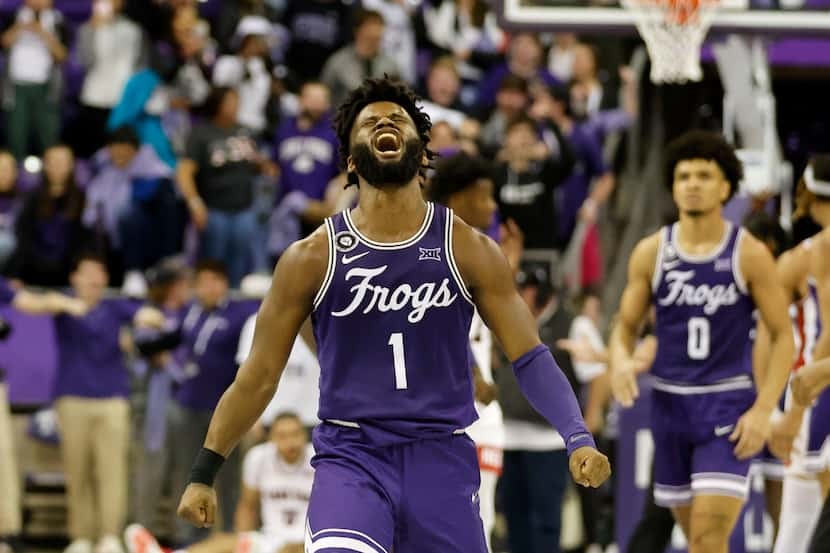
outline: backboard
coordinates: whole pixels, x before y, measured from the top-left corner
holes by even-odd
[[[608,32],[635,32],[633,17],[615,0],[496,0],[496,10],[504,27],[543,30],[566,30],[595,33]],[[830,0],[723,0],[721,10],[715,18],[710,34],[729,32],[799,36],[830,36]]]

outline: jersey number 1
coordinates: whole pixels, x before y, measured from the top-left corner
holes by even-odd
[[[708,358],[710,351],[710,325],[708,319],[701,317],[691,317],[688,322],[688,338],[687,351],[690,359],[701,360]]]
[[[392,333],[387,344],[392,347],[394,364],[396,389],[400,390],[407,389],[407,385],[406,364],[404,350],[403,333]]]

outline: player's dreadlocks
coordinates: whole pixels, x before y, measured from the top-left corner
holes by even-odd
[[[678,163],[685,160],[700,159],[713,161],[719,166],[730,186],[730,192],[727,200],[735,194],[743,177],[743,165],[737,157],[733,148],[722,135],[713,132],[698,130],[692,130],[680,136],[669,144],[666,151],[666,166],[665,164],[667,186],[671,189],[674,179],[674,171]]]
[[[434,202],[445,204],[452,195],[476,184],[479,179],[493,179],[493,168],[487,160],[478,156],[474,156],[464,152],[460,152],[450,157],[440,159],[436,163],[435,171],[427,189],[427,196]]]
[[[427,146],[430,139],[431,122],[428,115],[422,111],[418,104],[421,99],[404,83],[386,76],[382,78],[366,79],[361,86],[353,91],[344,103],[339,106],[334,119],[335,129],[339,142],[339,155],[341,164],[344,168],[351,151],[350,136],[354,122],[358,115],[367,105],[377,102],[388,101],[401,106],[410,116],[414,121],[423,149],[430,161],[436,156]],[[348,174],[348,186],[357,184],[357,175]],[[429,166],[422,166],[418,172],[423,182],[426,178],[426,172]]]

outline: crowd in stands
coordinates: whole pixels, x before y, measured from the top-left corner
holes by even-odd
[[[462,149],[494,161],[500,217],[513,220],[525,234],[527,248],[562,250],[570,241],[579,220],[591,225],[614,186],[612,149],[604,149],[608,136],[623,130],[637,111],[629,78],[616,67],[602,65],[598,48],[564,32],[552,37],[502,31],[486,1],[321,0],[299,1],[236,0],[227,2],[97,0],[84,8],[81,1],[26,0],[17,10],[6,10],[4,31],[3,150],[0,159],[3,273],[32,285],[68,285],[69,264],[81,250],[104,254],[114,286],[126,282],[131,293],[143,293],[142,273],[161,258],[184,252],[192,262],[206,257],[227,263],[234,288],[245,274],[267,270],[288,244],[312,231],[326,216],[350,203],[343,195],[330,116],[333,109],[364,77],[389,75],[407,81],[421,93],[434,126],[432,148],[446,156]],[[598,271],[585,273],[586,284],[599,282]]]
[[[87,287],[99,295],[106,286],[121,288],[126,296],[144,298],[179,330],[182,347],[173,355],[151,349],[129,361],[131,378],[140,384],[146,405],[127,415],[127,381],[107,384],[90,375],[73,375],[77,389],[56,391],[58,417],[84,432],[64,432],[71,553],[119,553],[121,545],[112,540],[131,519],[152,528],[160,495],[183,487],[215,406],[239,365],[240,338],[258,302],[230,298],[248,275],[269,272],[283,251],[334,213],[354,203],[354,187],[347,189],[331,119],[334,108],[366,77],[396,76],[417,90],[433,123],[430,148],[444,158],[463,153],[486,162],[498,211],[488,231],[496,239],[519,242],[547,262],[524,270],[528,302],[543,323],[556,322],[548,341],[580,335],[600,347],[595,289],[604,278],[597,222],[615,187],[616,138],[634,120],[638,108],[631,74],[615,59],[603,60],[601,47],[568,33],[549,35],[503,31],[486,0],[25,0],[13,9],[0,7],[3,71],[0,167],[0,273],[17,285],[55,289]],[[111,331],[135,316],[138,303],[123,300],[101,308],[92,325],[76,323],[58,307],[54,322],[79,327],[63,331],[59,351],[97,342],[106,327],[109,353],[120,359],[121,345]],[[576,247],[579,279],[568,284],[587,293],[572,315],[558,299],[561,275],[546,273],[550,261]],[[229,459],[219,486],[225,529],[232,527],[240,493],[241,458]],[[141,455],[127,491],[126,445],[129,432],[140,435]],[[206,537],[205,533],[181,524],[170,542],[182,546]],[[313,383],[313,356],[298,341],[299,374]],[[577,370],[573,385],[586,388],[598,372]],[[84,440],[103,416],[117,425]],[[107,442],[107,476],[93,460],[103,446]],[[528,503],[517,486],[504,505]],[[562,505],[539,505],[544,516],[557,516]],[[602,428],[601,410],[592,412],[592,431]],[[192,291],[187,267],[196,268]],[[129,513],[118,508],[131,497]]]

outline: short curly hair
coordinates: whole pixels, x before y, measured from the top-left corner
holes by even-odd
[[[346,167],[351,148],[350,139],[351,131],[355,120],[361,111],[369,104],[386,101],[394,103],[402,107],[410,116],[415,124],[420,141],[429,160],[434,159],[435,153],[428,149],[432,124],[429,117],[419,105],[420,99],[409,86],[398,80],[385,76],[381,78],[374,78],[366,79],[361,86],[351,92],[346,101],[338,107],[334,120],[335,131],[339,141],[339,155],[341,166]],[[429,167],[423,167],[418,171],[422,178],[426,179],[426,171]]]
[[[736,193],[743,177],[743,165],[736,155],[733,146],[729,144],[723,136],[718,133],[700,130],[692,130],[678,137],[667,146],[665,168],[666,186],[671,190],[673,186],[675,168],[682,161],[696,159],[702,159],[716,162],[730,185],[730,192],[727,201]]]
[[[442,204],[446,204],[451,196],[476,184],[479,179],[494,179],[494,173],[493,167],[486,159],[463,152],[441,159],[436,162],[435,170],[427,189],[427,195],[430,200]]]

